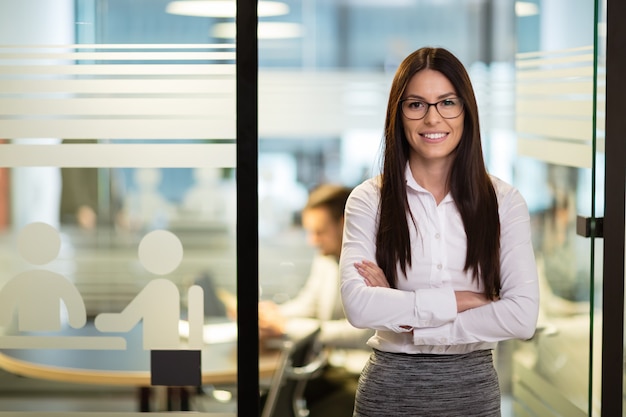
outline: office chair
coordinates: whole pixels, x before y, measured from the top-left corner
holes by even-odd
[[[299,333],[288,332],[289,336],[269,341],[267,347],[277,347],[281,349],[281,355],[279,365],[272,377],[267,392],[262,396],[264,400],[261,417],[306,417],[309,413],[303,394],[308,381],[320,374],[323,368],[327,363],[327,355],[319,343],[320,328],[318,323],[309,321],[302,327],[298,326]]]

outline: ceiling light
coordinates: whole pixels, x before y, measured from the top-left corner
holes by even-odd
[[[258,22],[257,35],[259,39],[280,39],[300,37],[303,35],[303,29],[301,24],[281,22]],[[219,23],[214,25],[213,24],[212,36],[218,38],[236,38],[236,27],[235,23]]]
[[[166,12],[172,14],[189,16],[212,17],[235,17],[236,13],[236,4],[235,0],[179,0],[171,1],[166,7]],[[289,13],[289,6],[284,3],[276,1],[259,1],[257,7],[257,12],[259,17],[284,15]]]
[[[524,17],[531,16],[539,14],[539,9],[537,4],[525,1],[515,1],[515,12],[518,17]]]

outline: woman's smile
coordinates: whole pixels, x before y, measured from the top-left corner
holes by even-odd
[[[438,143],[442,142],[447,138],[448,134],[447,132],[440,132],[436,133],[420,133],[420,136],[427,142],[434,143]]]

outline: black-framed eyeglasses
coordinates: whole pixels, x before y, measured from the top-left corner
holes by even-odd
[[[412,120],[419,120],[424,118],[427,114],[431,106],[435,106],[435,107],[442,118],[448,119],[452,119],[460,116],[463,111],[463,103],[460,97],[451,97],[439,101],[435,103],[430,103],[413,98],[404,99],[399,102],[405,117]]]

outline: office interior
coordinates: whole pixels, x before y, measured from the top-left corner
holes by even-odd
[[[67,279],[81,294],[89,320],[103,313],[120,312],[159,275],[175,284],[181,295],[181,315],[188,308],[187,290],[196,283],[235,296],[241,286],[258,285],[260,297],[281,303],[295,296],[307,277],[314,253],[300,224],[299,213],[312,187],[328,182],[354,186],[379,172],[382,131],[389,85],[398,64],[409,52],[426,45],[446,47],[458,56],[469,71],[477,96],[485,157],[490,173],[518,187],[528,204],[541,283],[541,313],[537,334],[529,341],[502,341],[495,355],[503,396],[503,416],[604,416],[602,355],[604,327],[616,326],[603,318],[604,243],[593,224],[605,215],[606,130],[607,20],[612,0],[284,0],[258,3],[258,115],[237,113],[235,17],[227,12],[213,13],[203,7],[215,0],[24,0],[0,4],[0,139],[6,151],[0,153],[0,242],[1,285],[35,268],[19,245],[22,230],[34,223],[45,223],[59,232],[60,250],[55,259],[37,266]],[[136,386],[83,384],[25,376],[0,368],[0,412],[133,412],[137,408]],[[257,195],[242,195],[237,189],[237,122],[248,119],[258,121]],[[240,380],[235,383],[204,387],[191,398],[193,411],[205,414],[242,411],[238,389],[249,381]],[[140,247],[154,231],[170,231],[182,244],[181,260],[164,273],[137,255]],[[258,239],[248,249],[258,252],[258,276],[241,276],[237,253],[241,215],[257,217]],[[3,336],[16,329],[14,317],[0,323]],[[44,238],[35,235],[25,246],[43,246]],[[623,367],[610,383],[622,388]],[[262,13],[265,6],[277,6],[279,11]],[[593,225],[585,236],[581,221]]]

